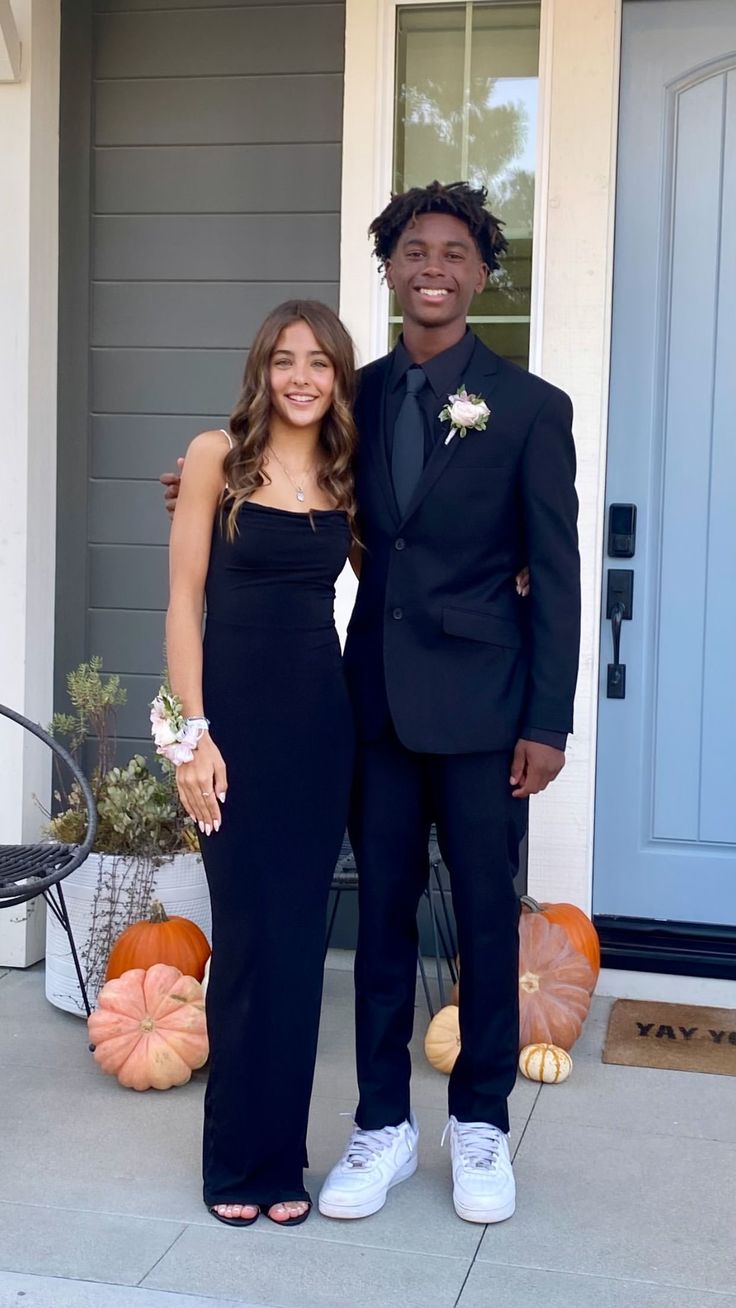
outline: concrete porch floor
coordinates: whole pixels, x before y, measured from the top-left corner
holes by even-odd
[[[564,1086],[542,1088],[520,1079],[512,1099],[512,1138],[519,1195],[516,1217],[490,1229],[465,1224],[451,1210],[448,1151],[439,1149],[445,1118],[446,1079],[428,1066],[421,1051],[427,1011],[418,991],[412,1099],[421,1127],[420,1171],[391,1194],[383,1212],[361,1222],[337,1223],[314,1214],[304,1226],[283,1232],[263,1219],[250,1229],[233,1232],[210,1219],[200,1200],[199,1141],[204,1072],[183,1089],[138,1095],[99,1073],[88,1051],[84,1023],[51,1007],[44,998],[42,964],[27,971],[0,971],[0,1308],[400,1308],[589,1308],[736,1308],[736,1081],[725,1077],[603,1066],[600,1057],[610,1001],[597,998],[575,1053],[574,1075]],[[310,1131],[312,1195],[344,1145],[355,1101],[351,974],[338,966],[327,970],[321,1042]]]

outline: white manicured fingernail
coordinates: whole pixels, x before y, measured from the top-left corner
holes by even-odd
[[[221,825],[220,821],[217,821],[213,824],[213,828],[215,832],[219,832],[220,826]]]
[[[205,833],[208,837],[211,834],[212,828],[211,824],[207,823],[205,826]]]
[[[226,792],[223,791],[218,794],[218,800],[222,803],[226,802],[225,801],[226,796]]]
[[[201,819],[198,823],[198,824],[200,831],[204,834],[205,830],[205,826]]]

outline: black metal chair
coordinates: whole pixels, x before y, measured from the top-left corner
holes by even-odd
[[[8,707],[0,705],[0,714],[31,733],[47,745],[58,759],[65,763],[80,788],[87,810],[87,832],[83,844],[66,844],[49,840],[26,845],[0,845],[0,909],[14,907],[41,895],[67,934],[87,1016],[91,1012],[86,988],[61,885],[62,880],[83,863],[91,851],[96,832],[97,816],[95,802],[88,781],[68,751],[45,730]]]
[[[458,981],[455,965],[456,949],[445,891],[440,874],[441,857],[434,827],[430,833],[429,848],[430,880],[422,895],[428,907],[432,931],[437,982],[440,1006],[444,1007],[446,1000],[442,961],[446,961],[452,983]],[[326,934],[325,957],[328,951],[342,894],[347,891],[358,891],[358,874],[353,851],[346,834],[334,873],[331,887],[334,897]],[[426,1002],[430,1018],[434,1016],[434,1008],[428,982],[425,963],[420,948],[418,952],[418,964]],[[439,922],[433,898],[432,875],[438,892],[444,920],[444,925]]]

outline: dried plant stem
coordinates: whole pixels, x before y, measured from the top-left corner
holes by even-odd
[[[157,861],[149,856],[127,857],[113,856],[100,857],[100,869],[91,908],[88,933],[81,951],[81,961],[91,999],[95,997],[104,982],[109,957],[113,944],[127,927],[149,916],[157,866]]]

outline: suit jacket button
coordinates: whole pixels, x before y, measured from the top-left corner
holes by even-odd
[[[403,616],[403,611],[399,606],[393,609],[392,615],[395,620],[401,620]]]
[[[405,541],[402,537],[395,540],[395,548],[397,551],[401,551],[405,549]]]

